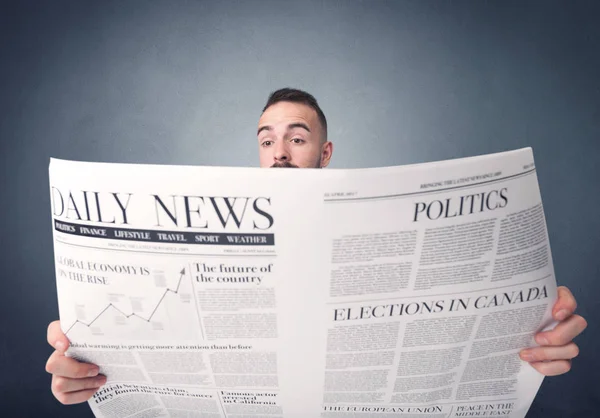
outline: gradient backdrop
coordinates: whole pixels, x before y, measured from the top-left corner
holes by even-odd
[[[5,417],[91,417],[88,406],[62,407],[50,394],[50,378],[43,369],[51,350],[45,341],[47,324],[57,317],[47,172],[49,157],[116,162],[257,166],[256,121],[270,91],[287,85],[304,89],[315,94],[327,115],[335,150],[331,168],[347,168],[405,164],[473,155],[530,146],[534,149],[558,280],[572,289],[590,326],[578,340],[582,351],[570,374],[545,380],[529,417],[593,417],[600,405],[598,343],[600,276],[599,186],[600,174],[600,9],[595,1],[327,1],[175,1],[24,1],[2,2],[0,9],[0,123],[2,187],[0,197],[1,290],[0,411]]]

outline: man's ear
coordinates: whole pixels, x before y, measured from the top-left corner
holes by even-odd
[[[333,150],[333,143],[328,141],[322,145],[321,156],[321,168],[323,168],[327,167],[329,163],[332,156]]]

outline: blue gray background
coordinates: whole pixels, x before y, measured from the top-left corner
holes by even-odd
[[[65,407],[53,399],[44,366],[51,349],[46,344],[46,325],[58,316],[54,280],[47,172],[49,157],[118,162],[251,166],[258,165],[255,128],[262,107],[270,91],[285,86],[304,88],[316,96],[327,115],[335,148],[331,168],[386,166],[451,158],[533,146],[550,234],[558,281],[572,289],[590,326],[578,340],[582,352],[568,375],[546,379],[528,417],[595,417],[600,403],[598,345],[600,274],[599,251],[600,51],[599,2],[590,1],[346,1],[170,1],[83,2],[41,1],[2,2],[0,13],[1,254],[2,284],[0,359],[0,401],[3,417],[89,417],[88,405]]]

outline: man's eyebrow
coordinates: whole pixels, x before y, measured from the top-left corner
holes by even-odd
[[[309,126],[304,123],[298,122],[300,123],[293,123],[288,125],[288,129],[301,128],[305,129],[306,131],[310,132]]]
[[[273,129],[272,126],[265,125],[265,126],[260,127],[257,132],[257,136],[258,135],[264,130],[265,130],[269,131]]]
[[[296,122],[298,123],[292,123],[287,126],[288,130],[296,128],[302,128],[306,130],[307,132],[311,132],[309,127],[306,124],[301,122]],[[263,131],[271,131],[274,127],[267,125],[260,127],[257,132],[257,136]]]

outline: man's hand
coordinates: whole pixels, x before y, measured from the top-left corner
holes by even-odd
[[[46,371],[52,375],[52,381],[51,388],[52,392],[58,401],[64,404],[73,404],[85,402],[106,382],[106,376],[98,375],[99,371],[98,366],[91,364],[83,363],[64,355],[69,346],[69,341],[61,330],[59,321],[54,321],[48,326],[47,335],[48,342],[55,350],[48,359],[46,366]]]
[[[587,327],[587,323],[584,318],[573,313],[577,306],[576,300],[568,288],[562,286],[557,289],[558,297],[552,311],[553,318],[559,322],[553,330],[537,333],[535,339],[540,347],[524,349],[520,353],[521,359],[528,362],[539,372],[546,376],[553,376],[567,373],[571,368],[571,359],[579,355],[579,347],[571,341]]]

